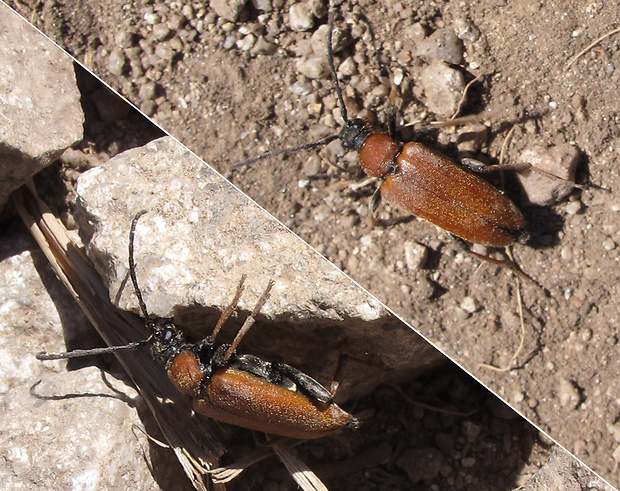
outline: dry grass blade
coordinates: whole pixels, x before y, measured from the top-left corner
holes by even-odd
[[[144,322],[134,315],[120,310],[110,303],[107,290],[93,265],[83,252],[71,239],[63,225],[37,196],[34,187],[23,187],[13,194],[13,201],[19,214],[46,256],[60,279],[73,296],[106,343],[113,346],[146,339],[149,335],[144,326]],[[178,393],[161,368],[143,349],[129,352],[116,352],[115,354],[140,391],[151,410],[167,441],[175,453],[196,489],[207,490],[207,484],[204,479],[207,470],[217,465],[218,458],[223,452],[221,445],[210,433],[205,423],[192,414],[191,400]]]
[[[272,456],[274,451],[269,447],[263,447],[239,459],[235,462],[224,467],[220,467],[209,471],[214,483],[224,483],[229,482],[239,475],[250,466],[267,458]]]
[[[289,447],[278,442],[273,442],[272,447],[293,478],[303,491],[327,491],[328,489],[313,471],[300,459],[293,453]]]
[[[464,90],[456,110],[453,114],[448,120],[455,120],[460,113],[465,102],[467,97],[468,92],[471,86],[475,83],[482,80],[484,77],[481,73],[467,84]]]
[[[595,46],[608,37],[620,32],[620,28],[616,28],[608,32],[597,39],[585,48],[572,58],[570,59],[565,68],[565,72],[582,56],[590,50]]]
[[[213,469],[208,472],[211,476],[214,483],[226,483],[231,481],[252,465],[272,456],[274,452],[272,448],[274,441],[268,446],[262,447],[226,466]],[[297,440],[286,438],[277,438],[281,445],[294,446],[301,444],[304,440]]]
[[[524,345],[526,335],[525,326],[522,297],[521,294],[521,287],[518,274],[515,277],[518,308],[520,323],[520,337],[519,344],[508,363],[505,366],[501,367],[485,363],[479,363],[479,367],[485,368],[499,372],[506,372],[511,371]],[[514,257],[513,257],[509,247],[505,248],[512,262],[514,262]]]

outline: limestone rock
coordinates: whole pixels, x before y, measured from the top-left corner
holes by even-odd
[[[90,347],[94,341],[87,333],[93,330],[73,299],[56,278],[43,255],[25,229],[12,227],[0,245],[0,279],[0,303],[3,307],[0,313],[0,401],[2,424],[0,431],[0,479],[3,489],[73,489],[133,489],[156,490],[160,488],[145,462],[144,449],[149,447],[147,437],[134,431],[133,425],[143,425],[136,407],[141,405],[135,390],[112,376],[107,377],[114,387],[126,396],[125,401],[104,384],[101,371],[95,367],[72,371],[65,370],[66,361],[42,362],[35,359],[35,353],[44,350],[55,352],[66,349],[65,342],[75,347],[78,336],[81,340],[80,347]],[[63,341],[63,326],[66,333],[73,332]]]
[[[556,180],[529,169],[516,173],[523,188],[522,200],[525,205],[532,204],[540,206],[546,206],[557,203],[570,194],[573,188],[572,184],[575,180],[576,169],[579,161],[580,153],[573,145],[565,144],[548,147],[536,146],[524,150],[519,157],[519,161],[530,165],[562,180]]]
[[[362,368],[344,371],[343,390],[354,385],[356,394],[366,392],[378,382],[387,380],[387,371],[376,369],[377,362],[402,373],[425,368],[444,358],[396,319],[379,303],[277,222],[172,138],[162,138],[142,147],[119,154],[104,165],[82,175],[78,183],[78,221],[88,243],[88,254],[109,286],[110,298],[122,308],[138,312],[136,297],[127,279],[129,230],[132,217],[143,208],[149,212],[141,218],[136,231],[135,248],[138,281],[150,314],[159,317],[171,317],[196,339],[209,334],[219,314],[230,302],[243,274],[247,274],[246,287],[239,304],[239,317],[224,330],[229,339],[252,308],[270,280],[276,283],[258,319],[269,319],[269,326],[254,326],[240,347],[251,346],[249,351],[271,358],[277,353],[286,362],[301,369],[311,366],[313,376],[319,371],[328,381],[333,377],[339,353],[344,352],[364,361]]]
[[[83,138],[83,115],[72,62],[62,51],[51,43],[4,4],[0,4],[0,64],[2,74],[0,80],[0,207],[5,203],[8,195],[36,173],[59,157],[65,149]]]
[[[587,467],[561,448],[556,447],[550,457],[548,462],[525,484],[515,491],[553,491],[557,490],[572,491],[583,491],[587,490],[598,491],[611,491],[614,489],[597,476]]]

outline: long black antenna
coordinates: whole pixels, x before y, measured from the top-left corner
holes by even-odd
[[[328,61],[331,72],[331,76],[339,102],[341,115],[344,122],[348,124],[347,112],[339,82],[335,68],[333,56],[332,38],[335,13],[335,6],[332,0],[329,1],[328,27],[328,38],[327,47]],[[234,171],[241,168],[258,161],[271,157],[293,153],[300,150],[307,150],[325,145],[339,138],[339,135],[334,135],[317,141],[283,149],[271,151],[239,162],[230,167],[230,171]]]
[[[112,352],[126,350],[133,350],[151,342],[147,339],[142,341],[129,343],[130,344],[119,346],[115,346],[100,348],[96,348],[84,350],[80,349],[73,350],[69,352],[63,352],[55,354],[50,354],[46,352],[40,352],[36,355],[36,359],[43,361],[65,359],[77,358],[96,355],[112,353]]]
[[[299,150],[310,149],[325,145],[339,138],[337,134],[318,141],[297,146],[268,152],[255,157],[250,158],[240,162],[230,167],[230,170],[233,171],[243,167],[260,160],[274,156],[283,155],[295,152]]]
[[[135,232],[138,220],[142,216],[147,213],[147,210],[142,210],[135,215],[131,224],[129,240],[129,271],[132,282],[137,299],[144,317],[148,322],[150,319],[146,305],[143,299],[142,294],[139,288],[136,272],[136,267],[134,255],[134,248]]]
[[[335,7],[332,1],[330,0],[330,5],[328,17],[328,40],[327,45],[328,61],[331,72],[331,77],[335,87],[335,90],[339,100],[340,110],[342,118],[345,124],[348,123],[347,110],[344,101],[336,70],[334,65],[332,41],[333,33],[333,25],[335,14]]]
[[[133,342],[126,345],[118,346],[114,346],[84,350],[79,349],[55,354],[51,354],[46,352],[41,352],[36,355],[37,360],[54,360],[76,358],[95,355],[111,353],[116,351],[129,350],[134,350],[151,342],[151,338],[141,341]],[[130,274],[136,295],[148,327],[153,322],[150,317],[138,285],[135,269],[134,248],[135,231],[138,219],[145,214],[148,210],[142,210],[135,215],[132,221],[130,230],[129,247],[129,266]]]

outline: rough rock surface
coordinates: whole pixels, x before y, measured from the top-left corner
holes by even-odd
[[[556,447],[546,464],[523,486],[519,487],[517,491],[554,491],[558,490],[569,491],[613,491],[613,488],[606,483],[579,461],[559,447]]]
[[[0,207],[5,203],[9,194],[42,168],[52,163],[68,147],[82,139],[83,115],[72,62],[61,50],[53,45],[7,7],[0,3],[0,123]]]
[[[540,206],[550,205],[558,202],[570,194],[573,189],[571,182],[575,182],[575,175],[580,154],[578,150],[572,145],[565,143],[560,145],[547,148],[538,145],[524,150],[521,154],[519,160],[524,163],[531,164],[533,168],[546,172],[563,180],[550,179],[546,176],[528,169],[520,172],[516,175],[522,186],[522,199],[525,204],[532,204]]]
[[[83,174],[78,181],[78,221],[88,243],[88,254],[109,286],[111,299],[122,308],[139,311],[135,295],[127,281],[129,229],[132,217],[140,210],[148,209],[148,213],[140,219],[136,232],[135,247],[138,280],[150,314],[160,317],[173,317],[186,331],[199,338],[209,334],[219,314],[231,301],[242,275],[247,274],[246,287],[239,303],[239,316],[223,334],[230,338],[239,322],[249,313],[270,280],[276,281],[271,296],[261,311],[260,319],[269,318],[269,327],[258,325],[251,330],[241,347],[252,346],[251,351],[271,355],[276,353],[289,363],[304,369],[307,364],[327,379],[333,377],[340,351],[362,362],[351,362],[343,377],[342,389],[346,394],[353,385],[355,394],[365,393],[377,383],[402,373],[425,369],[443,359],[439,353],[395,318],[377,301],[365,293],[336,268],[310,249],[172,138],[162,138],[142,147],[119,154],[103,166]],[[377,363],[391,370],[377,370]]]
[[[8,231],[0,245],[0,305],[0,410],[2,414],[0,430],[0,489],[159,489],[150,471],[144,464],[144,450],[149,447],[146,437],[132,429],[132,425],[142,425],[135,405],[140,403],[134,389],[108,376],[118,393],[105,386],[99,369],[93,367],[69,372],[64,369],[65,362],[38,362],[33,355],[44,349],[55,351],[64,350],[63,326],[75,325],[74,333],[79,332],[83,342],[88,323],[73,300],[54,276],[43,255],[25,230],[21,228]],[[67,343],[75,345],[75,339],[68,339]],[[127,399],[118,397],[121,392]]]

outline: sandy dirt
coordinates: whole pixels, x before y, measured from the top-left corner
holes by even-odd
[[[620,8],[615,2],[542,1],[418,1],[412,9],[407,2],[355,0],[340,6],[337,25],[349,24],[350,41],[337,55],[337,64],[348,63],[340,72],[352,117],[358,111],[385,121],[390,75],[403,73],[397,104],[401,139],[416,139],[457,159],[472,156],[496,164],[508,129],[517,124],[507,155],[514,162],[526,148],[570,144],[580,152],[577,180],[593,185],[550,207],[520,206],[529,224],[530,242],[513,248],[517,263],[550,292],[550,297],[529,281],[521,284],[525,319],[525,343],[511,370],[502,373],[480,366],[481,362],[505,367],[518,347],[520,336],[515,275],[469,257],[432,224],[415,219],[384,228],[371,225],[367,205],[377,183],[356,186],[364,180],[353,155],[345,156],[336,143],[321,150],[268,159],[231,173],[229,165],[263,152],[315,140],[338,131],[339,110],[328,73],[314,80],[300,74],[298,62],[312,58],[311,36],[327,19],[323,14],[308,31],[300,32],[290,29],[290,1],[266,13],[247,6],[233,23],[196,4],[191,12],[174,3],[170,8],[154,2],[88,1],[77,7],[71,2],[12,2],[12,6],[230,179],[236,185],[401,316],[407,322],[514,407],[616,486],[620,458],[618,317],[620,179],[617,161],[620,156],[618,90],[620,75],[620,34],[603,40],[566,69],[570,59],[597,38],[618,27]],[[465,56],[456,67],[467,81],[483,74],[482,82],[473,85],[461,114],[487,114],[488,140],[472,151],[457,143],[465,128],[413,131],[406,123],[441,119],[427,107],[427,96],[420,88],[420,72],[429,60],[416,55],[421,38],[444,28],[459,32]],[[421,243],[429,256],[420,267],[407,261],[406,250],[416,249]],[[512,175],[505,174],[507,194],[520,205],[519,190]],[[251,34],[270,43],[260,52],[247,51]],[[175,15],[183,17],[183,27],[166,32],[157,25],[177,26]],[[402,216],[404,211],[382,207],[381,216]],[[173,50],[154,49],[159,43]]]

